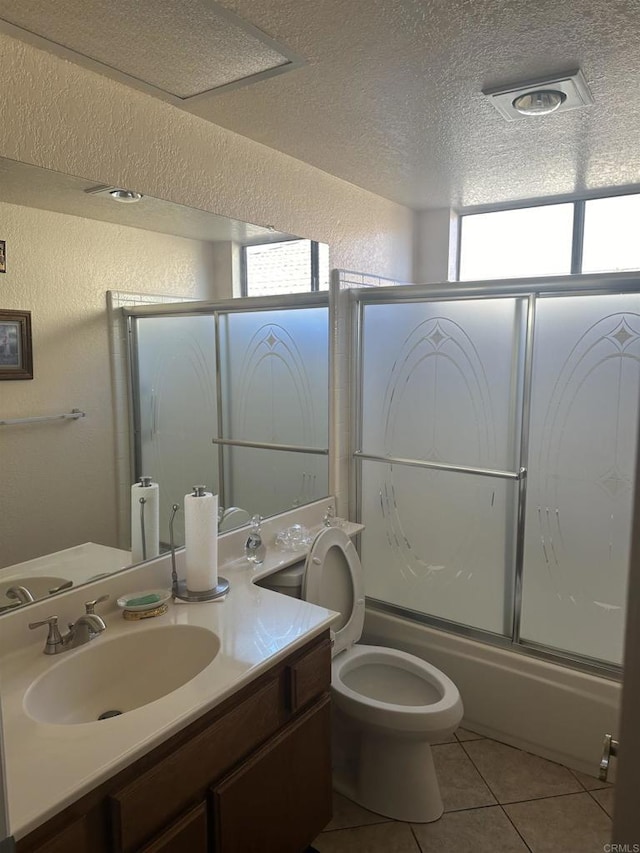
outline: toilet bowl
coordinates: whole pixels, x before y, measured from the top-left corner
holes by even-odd
[[[326,528],[315,539],[306,562],[303,586],[303,599],[340,612],[341,616],[333,630],[332,695],[334,714],[334,788],[367,809],[397,820],[428,823],[442,816],[443,807],[431,751],[431,743],[445,740],[458,727],[463,715],[462,701],[456,685],[436,668],[420,658],[399,650],[367,645],[355,645],[361,636],[364,623],[364,585],[360,561],[352,542],[340,528]]]

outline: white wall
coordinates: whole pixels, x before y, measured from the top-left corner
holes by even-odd
[[[423,284],[440,283],[454,280],[456,275],[457,252],[458,218],[450,208],[439,208],[415,213],[414,224],[414,266],[413,281]]]
[[[330,248],[331,266],[371,272],[407,280],[411,278],[413,214],[409,209],[367,192],[311,166],[200,119],[174,107],[0,33],[0,155],[103,183],[129,187],[150,195],[217,213],[327,243]]]
[[[0,444],[0,567],[86,541],[116,546],[116,487],[113,407],[110,372],[108,327],[105,292],[109,289],[208,298],[223,296],[213,285],[212,244],[40,210],[0,203],[0,237],[7,242],[7,272],[1,276],[0,308],[32,311],[34,379],[0,382],[0,417],[4,419],[58,413],[77,407],[87,412],[85,420],[1,427]]]

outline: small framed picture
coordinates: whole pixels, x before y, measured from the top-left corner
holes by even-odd
[[[27,311],[0,310],[0,380],[21,379],[33,379],[32,354],[31,312]]]
[[[0,273],[6,273],[6,241],[0,240]]]

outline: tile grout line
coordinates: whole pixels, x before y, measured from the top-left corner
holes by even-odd
[[[567,768],[574,777],[578,783],[582,786],[587,793],[591,793],[591,791],[607,790],[614,786],[609,783],[604,783],[602,787],[588,789],[584,783],[577,777],[576,772],[572,768],[568,767]],[[587,775],[586,773],[582,775]]]
[[[613,818],[595,796],[593,796],[594,792],[592,791],[585,792],[590,795],[591,799],[600,807],[612,822]],[[608,790],[606,789],[594,789],[597,790]]]
[[[521,838],[522,842],[529,853],[533,853],[532,849],[528,844],[523,836],[498,799],[495,793],[488,782],[485,778],[480,769],[476,764],[471,756],[464,747],[464,743],[461,743],[464,752],[467,757],[476,770],[496,801],[497,804],[506,818],[513,828],[517,835]]]
[[[462,748],[463,752],[476,770],[482,780],[497,803],[499,804],[499,800],[488,781],[485,778],[482,772],[474,760],[465,747],[463,742],[459,742],[459,744]]]
[[[409,827],[412,834],[417,847],[418,853],[425,853],[418,839],[414,829],[413,825],[409,823]]]
[[[568,771],[580,787],[580,790],[555,794],[550,794],[518,800],[511,800],[503,804],[506,805],[537,801],[543,799],[549,799],[555,797],[571,796],[572,794],[591,793],[572,771],[572,769],[558,762],[551,761],[550,759],[542,759],[549,762]],[[465,747],[463,741],[459,744],[462,746],[465,753],[496,800],[502,806],[491,786],[474,760]],[[529,753],[516,747],[510,747],[531,756],[538,757],[533,753]],[[599,788],[593,790],[606,790],[606,788]],[[497,744],[502,742],[495,741]],[[507,743],[503,745],[509,746]],[[488,740],[492,739],[484,738]]]
[[[380,826],[389,823],[397,823],[401,822],[386,817],[384,820],[378,821],[371,823],[360,823],[342,827],[336,827],[332,829],[323,829],[320,834],[328,834],[336,832],[340,832],[352,829],[359,829],[371,826]]]
[[[533,853],[532,848],[530,847],[522,834],[502,805],[503,804],[499,804],[500,809],[506,818],[514,829],[517,834],[521,839],[527,850]]]
[[[556,799],[591,793],[588,791],[584,790],[582,791],[566,792],[562,793],[545,795],[537,797],[532,797],[521,800],[512,800],[499,804],[502,805],[517,805],[525,803],[531,803],[549,799]]]

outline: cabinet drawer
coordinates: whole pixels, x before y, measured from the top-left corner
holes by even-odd
[[[302,708],[309,702],[330,688],[331,678],[331,648],[330,641],[326,639],[296,660],[287,666],[287,707],[294,712]]]
[[[330,699],[326,697],[295,720],[213,790],[215,850],[236,853],[298,853],[307,847],[330,820],[332,811],[330,714]],[[251,818],[246,818],[249,805]]]
[[[42,845],[29,848],[35,853],[68,853],[73,850],[76,853],[89,853],[90,848],[87,842],[87,838],[85,818],[83,817],[74,822],[42,844]]]
[[[143,848],[139,853],[186,853],[207,853],[208,849],[207,832],[207,815],[206,804],[204,802],[181,818],[176,821],[164,831],[152,842]]]
[[[207,788],[216,777],[220,777],[279,728],[282,718],[279,681],[273,678],[259,690],[208,727],[129,785],[109,797],[115,852],[130,853],[137,850],[173,818],[194,802],[201,799]]]

